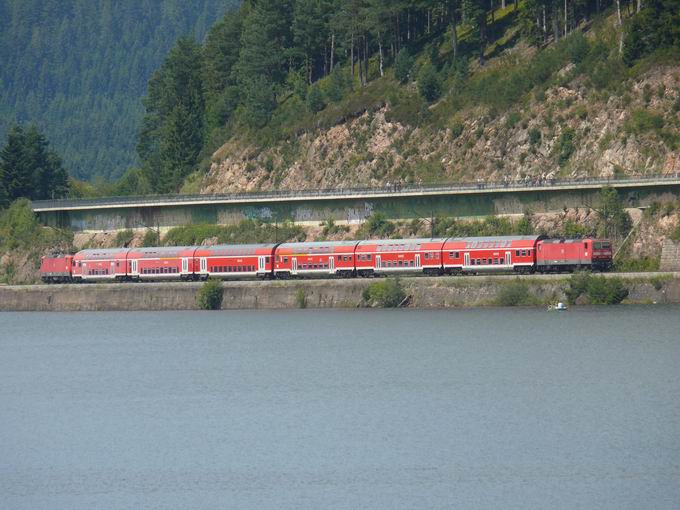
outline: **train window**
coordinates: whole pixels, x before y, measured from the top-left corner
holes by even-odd
[[[526,256],[526,250],[521,250],[521,256]]]
[[[498,265],[499,263],[499,259],[495,258],[494,260],[494,264]]]
[[[265,261],[267,264],[270,263],[270,258],[268,255],[266,258],[265,256]]]
[[[527,250],[527,256],[531,256],[532,252],[531,250]]]
[[[455,252],[455,258],[460,258],[460,252]]]
[[[454,252],[449,252],[449,256],[450,258],[454,258]]]
[[[515,250],[515,256],[518,257],[520,256],[520,250]]]
[[[370,254],[367,255],[367,260],[371,261],[370,260],[372,259],[372,255]]]
[[[283,260],[284,263],[288,263],[288,257],[284,257]]]
[[[471,261],[471,265],[475,265],[475,259],[472,259]]]
[[[426,252],[424,255],[424,259],[427,260],[429,259],[429,256],[430,254]]]

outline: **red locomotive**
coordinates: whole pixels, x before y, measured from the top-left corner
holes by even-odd
[[[568,240],[544,238],[540,236],[498,236],[486,237],[424,239],[404,239],[235,245],[97,249],[90,249],[62,257],[44,257],[41,262],[41,279],[46,282],[96,281],[195,280],[211,277],[225,279],[251,278],[348,277],[399,274],[481,274],[507,272],[522,273],[545,272],[568,272],[580,269],[607,270],[612,267],[612,246],[610,241],[597,239]]]

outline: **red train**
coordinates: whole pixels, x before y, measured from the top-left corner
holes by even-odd
[[[42,281],[49,282],[194,280],[213,278],[229,279],[254,278],[348,277],[399,274],[424,274],[433,275],[450,274],[566,272],[582,269],[606,271],[613,265],[611,241],[598,239],[565,240],[544,238],[540,236],[498,236],[489,237],[378,240],[235,245],[97,249],[83,250],[75,254],[58,257],[43,257],[40,270]]]

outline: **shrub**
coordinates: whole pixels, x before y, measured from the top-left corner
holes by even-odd
[[[431,63],[427,63],[421,70],[418,77],[418,90],[421,96],[427,101],[431,103],[438,99],[441,93],[441,81],[435,68]]]
[[[307,308],[307,299],[305,291],[303,288],[300,287],[296,289],[295,298],[296,305],[298,308],[303,309]]]
[[[142,247],[151,247],[160,245],[160,239],[159,235],[157,231],[152,229],[147,229],[143,237],[142,242]]]
[[[665,283],[666,279],[666,278],[658,276],[651,278],[650,282],[654,288],[655,290],[660,291],[663,287]]]
[[[386,308],[394,308],[399,306],[404,300],[406,296],[400,281],[397,279],[388,278],[371,284],[363,291],[363,300],[370,305]]]
[[[316,113],[324,109],[325,105],[324,98],[319,86],[316,84],[311,86],[308,93],[306,103],[307,101],[307,106],[310,112]]]
[[[569,282],[569,286],[565,291],[569,303],[574,304],[580,296],[585,295],[588,303],[593,304],[619,304],[628,296],[629,292],[620,278],[606,278],[602,276],[595,277],[586,272],[578,272],[573,274]]]
[[[603,275],[598,277],[591,277],[587,290],[588,299],[591,304],[618,304],[628,296],[629,292],[620,278],[605,278]]]
[[[127,230],[119,231],[116,235],[114,242],[115,246],[120,247],[127,247],[132,240],[134,236],[134,232],[128,228]]]
[[[510,283],[502,286],[498,294],[496,302],[501,306],[519,306],[532,304],[533,300],[529,292],[527,283],[522,280],[518,279]]]
[[[557,143],[556,149],[560,166],[564,166],[571,157],[575,150],[574,139],[574,130],[570,128],[565,128],[562,132]]]
[[[223,299],[223,286],[221,280],[207,280],[199,290],[197,294],[197,301],[200,308],[204,310],[220,310]]]
[[[358,238],[362,238],[364,235],[373,236],[388,237],[395,231],[395,225],[387,219],[383,214],[376,212],[369,216],[366,221],[357,232]]]
[[[401,84],[405,83],[409,80],[414,61],[407,48],[402,48],[397,55],[395,60],[394,69],[395,77]]]
[[[629,119],[626,120],[624,127],[626,131],[631,134],[641,134],[645,132],[653,130],[656,131],[664,127],[664,120],[662,115],[656,114],[644,109],[638,109],[633,111]]]
[[[529,141],[530,145],[534,146],[541,142],[541,133],[539,129],[535,128],[531,128],[528,133]]]

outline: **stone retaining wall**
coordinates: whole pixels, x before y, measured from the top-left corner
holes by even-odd
[[[197,310],[196,295],[202,283],[176,283],[100,284],[16,286],[0,286],[0,311],[102,311]],[[299,307],[299,296],[302,292],[309,308],[350,308],[361,306],[363,290],[375,280],[354,279],[348,280],[259,281],[229,282],[224,285],[223,309],[290,309]],[[502,287],[516,280],[514,276],[466,277],[412,277],[401,280],[410,299],[409,306],[422,308],[493,306]],[[680,273],[667,274],[644,274],[624,275],[632,302],[649,303],[680,303]],[[537,276],[523,277],[537,301],[547,303],[564,299],[564,290],[569,277],[565,275]]]

